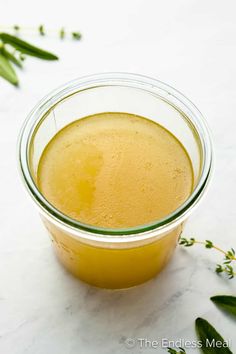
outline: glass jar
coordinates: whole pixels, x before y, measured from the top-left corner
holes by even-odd
[[[155,276],[167,263],[172,255],[183,228],[183,223],[198,204],[206,190],[212,170],[212,148],[208,130],[205,122],[201,114],[194,104],[179,92],[167,85],[154,79],[140,75],[124,73],[103,73],[74,80],[54,91],[39,102],[29,115],[22,128],[19,141],[19,162],[21,175],[27,190],[39,212],[52,240],[57,256],[67,269],[82,280],[95,286],[109,288],[125,288],[142,283]],[[111,229],[93,226],[82,223],[69,217],[58,210],[46,200],[37,187],[36,180],[37,169],[40,157],[45,147],[54,135],[65,126],[73,121],[94,114],[104,112],[123,112],[130,113],[145,117],[162,125],[179,139],[187,151],[192,162],[194,173],[194,188],[188,199],[176,210],[162,219],[153,221],[148,224],[124,229]]]

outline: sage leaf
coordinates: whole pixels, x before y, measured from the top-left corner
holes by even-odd
[[[0,41],[1,39],[3,43],[6,43],[12,46],[16,49],[22,53],[39,58],[45,60],[58,60],[58,57],[52,53],[49,52],[32,45],[29,43],[22,40],[15,36],[11,35],[7,33],[0,33]]]
[[[4,79],[8,81],[12,84],[14,85],[18,85],[18,79],[16,74],[13,68],[8,60],[1,54],[0,55],[0,76],[4,78]]]
[[[204,354],[233,354],[227,345],[227,343],[210,323],[204,319],[200,318],[197,318],[195,322],[196,327],[196,331],[201,342],[201,349]]]
[[[236,297],[232,296],[224,295],[217,295],[219,296],[214,296],[210,298],[214,303],[226,311],[235,316],[236,316]]]
[[[1,51],[2,55],[6,57],[6,59],[7,59],[13,63],[20,68],[22,68],[23,67],[21,62],[22,61],[18,59],[10,52],[4,47],[0,49],[2,50]]]

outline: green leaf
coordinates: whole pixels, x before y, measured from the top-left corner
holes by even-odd
[[[20,60],[18,59],[10,52],[4,47],[2,48],[1,49],[2,55],[6,57],[6,59],[10,60],[13,63],[19,67],[22,68],[22,64]]]
[[[206,240],[205,243],[205,247],[210,249],[211,248],[213,247],[213,242],[209,240]]]
[[[0,76],[14,85],[18,85],[18,79],[16,74],[13,68],[8,60],[1,54],[0,55]]]
[[[30,43],[24,41],[15,36],[5,33],[0,33],[0,39],[5,43],[9,44],[21,52],[28,55],[40,58],[40,59],[49,60],[58,60],[57,56],[49,52],[43,50],[30,44]]]
[[[218,264],[217,263],[216,268],[215,270],[217,274],[218,272],[218,274],[224,272],[224,270],[222,266],[223,265]]]
[[[40,25],[38,29],[40,34],[40,35],[44,36],[45,34],[45,30],[43,25]]]
[[[179,348],[180,351],[178,351],[169,347],[166,349],[168,349],[168,353],[173,354],[187,354],[185,350],[186,349],[184,349],[180,347]]]
[[[236,297],[232,296],[224,295],[217,295],[219,296],[214,296],[210,298],[215,304],[219,306],[226,311],[236,316]]]
[[[80,32],[72,32],[71,35],[72,33],[72,38],[76,40],[80,40],[82,36]]]
[[[189,240],[185,238],[181,237],[179,240],[179,244],[184,246],[187,247],[193,246],[195,242],[195,239],[194,238],[190,238]]]
[[[196,331],[200,340],[202,345],[201,349],[204,354],[233,354],[229,348],[228,349],[227,343],[216,330],[209,322],[204,319],[200,318],[197,318],[195,322],[196,327]]]
[[[65,32],[64,28],[61,28],[59,34],[60,38],[63,39],[64,39],[65,35]]]

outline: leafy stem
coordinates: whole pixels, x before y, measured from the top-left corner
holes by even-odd
[[[232,265],[236,260],[236,256],[235,251],[232,247],[231,249],[226,251],[221,248],[220,247],[215,245],[212,241],[208,240],[202,241],[197,240],[194,238],[186,239],[188,238],[184,238],[180,237],[179,244],[185,247],[190,247],[196,244],[203,245],[205,248],[210,249],[214,249],[224,255],[223,259],[222,264],[217,264],[215,270],[217,274],[223,273],[227,274],[228,278],[230,279],[234,278],[235,275],[236,277],[236,272]]]
[[[14,68],[14,65],[21,69],[23,67],[22,63],[26,55],[36,57],[43,60],[49,60],[51,61],[58,60],[58,57],[54,54],[50,52],[37,47],[23,40],[18,36],[21,30],[35,30],[35,29],[24,27],[23,28],[18,25],[13,25],[15,26],[5,28],[2,26],[0,26],[0,76],[7,81],[16,86],[18,86],[19,82],[18,77]],[[62,28],[58,31],[56,31],[60,39],[64,39],[66,35],[70,35],[72,39],[79,40],[82,38],[80,32],[66,32],[64,28]],[[40,25],[36,30],[40,36],[45,36],[50,30],[46,30],[44,25]],[[16,35],[9,34],[8,32],[1,32],[2,29],[13,31]]]
[[[80,40],[82,37],[81,33],[78,31],[65,30],[65,28],[63,27],[56,29],[46,28],[46,26],[42,24],[41,24],[37,27],[30,27],[22,26],[15,24],[17,25],[10,26],[6,26],[0,25],[0,31],[12,31],[17,35],[28,32],[37,33],[41,36],[45,36],[48,34],[53,35],[57,35],[60,39],[64,39],[66,37],[72,38],[74,40]]]

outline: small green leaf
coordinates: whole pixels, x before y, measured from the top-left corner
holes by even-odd
[[[6,57],[1,54],[0,55],[0,76],[14,85],[18,85],[18,79],[16,74],[13,68],[10,63],[6,58]]]
[[[232,296],[224,295],[217,295],[219,296],[214,296],[210,298],[214,303],[226,311],[236,316],[236,297]]]
[[[25,61],[26,58],[24,54],[20,53],[20,59],[21,61]]]
[[[45,36],[45,30],[43,25],[40,25],[38,29],[40,34],[40,35]]]
[[[202,345],[201,349],[204,354],[233,354],[229,348],[228,349],[227,343],[216,330],[209,322],[204,319],[200,318],[197,318],[195,322],[196,327],[196,331],[200,340]]]
[[[61,39],[64,39],[65,35],[65,31],[64,28],[61,28],[59,32],[59,35]]]
[[[176,350],[169,347],[167,349],[169,350],[167,352],[171,354],[187,354],[185,350],[186,349],[184,349],[180,347],[179,346],[179,351]]]
[[[227,264],[226,267],[226,272],[228,275],[229,279],[233,279],[235,274],[234,271],[233,267],[231,265]]]
[[[218,272],[218,274],[224,272],[224,271],[223,267],[219,264],[218,263],[215,270],[217,274]]]
[[[49,52],[43,50],[30,44],[30,43],[24,41],[15,36],[5,33],[0,33],[0,38],[4,43],[8,43],[9,44],[21,52],[25,54],[40,58],[40,59],[49,60],[58,60],[57,56]]]
[[[82,37],[80,32],[72,32],[71,35],[72,33],[72,38],[76,40],[80,40],[81,38]]]
[[[179,244],[184,246],[186,247],[190,247],[194,245],[195,241],[195,239],[193,238],[187,239],[182,237],[182,238],[179,239]]]
[[[19,67],[22,68],[22,64],[20,60],[18,59],[10,52],[4,47],[2,48],[1,49],[2,55],[4,56],[13,63]]]
[[[167,352],[171,354],[178,354],[176,350],[168,347],[167,350],[168,348]]]
[[[212,249],[213,245],[212,241],[208,240],[206,240],[205,243],[205,247],[210,249],[211,247]]]

